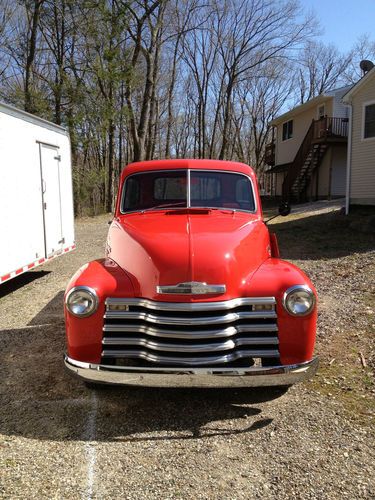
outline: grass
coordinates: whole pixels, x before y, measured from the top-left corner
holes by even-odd
[[[323,364],[314,378],[308,382],[308,386],[314,391],[328,398],[333,398],[342,404],[350,418],[370,426],[374,425],[375,419],[375,415],[374,392],[375,388],[374,375],[371,368],[363,368],[357,365],[352,366],[346,363],[334,363],[331,365],[327,364]]]

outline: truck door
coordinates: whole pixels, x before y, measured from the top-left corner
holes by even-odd
[[[62,222],[61,197],[59,164],[60,160],[58,148],[41,143],[39,144],[40,152],[41,176],[43,211],[45,239],[45,252],[47,257],[60,252],[63,247]]]

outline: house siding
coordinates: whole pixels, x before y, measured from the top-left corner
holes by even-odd
[[[282,188],[283,182],[285,178],[286,174],[286,172],[282,172],[280,173],[276,173],[275,176],[275,196],[282,196]]]
[[[348,86],[344,88],[339,90],[335,92],[335,97],[333,101],[333,112],[332,116],[339,118],[348,118],[348,109],[346,105],[342,102],[342,98],[348,90]]]
[[[367,102],[375,101],[375,79],[371,78],[353,97],[352,104],[353,109],[352,122],[352,146],[351,169],[350,196],[350,202],[360,204],[375,204],[375,138],[362,140],[363,128],[363,117],[364,109],[363,104]]]
[[[331,177],[331,197],[344,197],[346,192],[346,182],[347,160],[347,150],[346,145],[342,147],[334,147],[332,154]]]
[[[332,153],[330,148],[326,153],[319,168],[314,170],[309,184],[307,188],[306,195],[309,200],[322,199],[326,199],[329,197],[330,183],[330,171],[332,159]]]
[[[327,199],[330,195],[330,175],[332,159],[332,148],[329,148],[325,154],[321,164],[319,168],[318,189],[318,193],[317,198],[322,199]]]

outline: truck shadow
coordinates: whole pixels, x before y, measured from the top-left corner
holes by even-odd
[[[270,424],[273,420],[263,415],[262,403],[276,399],[285,394],[286,390],[278,389],[197,389],[193,390],[120,387],[109,387],[99,391],[86,388],[82,382],[70,376],[64,369],[62,360],[64,349],[64,326],[62,314],[62,292],[59,292],[26,328],[0,331],[0,362],[2,369],[0,389],[0,434],[43,440],[72,441],[90,440],[103,441],[146,441],[178,439],[192,439],[222,435],[226,436],[256,431]]]
[[[363,215],[360,211],[347,216],[335,212],[306,217],[298,219],[278,218],[268,228],[277,235],[282,258],[294,260],[314,260],[344,257],[356,253],[364,253],[375,249],[375,218],[373,223],[371,215]]]

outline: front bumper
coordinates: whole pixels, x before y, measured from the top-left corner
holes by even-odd
[[[108,384],[153,387],[179,387],[183,388],[198,387],[216,387],[220,388],[229,387],[246,387],[290,385],[308,379],[316,373],[318,366],[318,357],[300,364],[271,367],[229,368],[218,368],[212,367],[190,368],[130,367],[103,365],[82,362],[69,358],[66,354],[64,358],[65,365],[71,372],[89,382]]]

